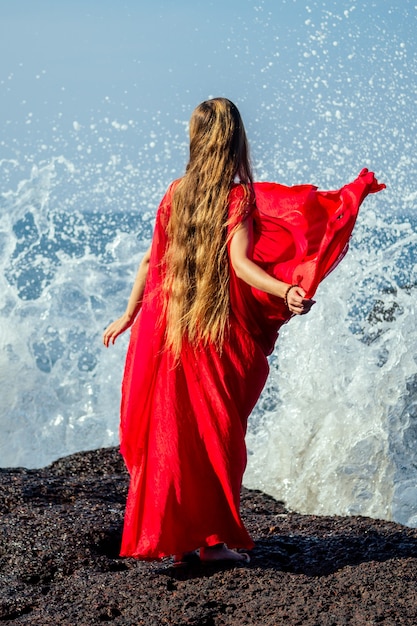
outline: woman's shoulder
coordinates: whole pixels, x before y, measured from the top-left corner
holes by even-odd
[[[160,203],[160,208],[164,208],[165,207],[170,206],[172,199],[173,194],[178,185],[179,181],[180,183],[181,178],[179,178],[174,180],[168,185]]]
[[[158,222],[165,228],[167,227],[170,217],[171,211],[171,207],[173,194],[178,184],[181,179],[174,179],[168,186],[160,202],[156,215],[156,220],[158,224]]]
[[[255,187],[256,183],[234,183],[230,190],[229,197],[229,201],[230,205],[237,205],[242,203],[248,206],[255,204]]]
[[[171,197],[173,193],[182,179],[181,178],[177,178],[172,181],[171,182],[168,186],[165,196],[170,197]]]
[[[229,219],[235,224],[245,219],[250,215],[251,215],[256,207],[255,196],[252,184],[248,185],[240,183],[234,183],[230,190],[229,197]]]

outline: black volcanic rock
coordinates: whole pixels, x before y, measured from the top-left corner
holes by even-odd
[[[159,562],[143,562],[118,557],[128,479],[118,450],[111,448],[76,454],[60,460],[43,470],[0,469],[0,502],[1,522],[0,545],[0,622],[6,624],[89,626],[108,622],[125,626],[193,626],[250,625],[277,626],[284,624],[305,626],[362,625],[417,625],[417,531],[393,523],[357,517],[350,518],[306,516],[286,511],[283,504],[257,491],[242,490],[243,517],[256,542],[250,565],[220,566],[195,563],[183,568],[173,568],[169,559]]]

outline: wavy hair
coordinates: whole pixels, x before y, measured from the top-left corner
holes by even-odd
[[[168,245],[164,260],[165,268],[165,277],[163,282],[164,312],[166,316],[166,343],[178,359],[184,337],[192,345],[212,343],[221,351],[228,327],[229,313],[229,266],[227,249],[229,195],[235,180],[241,182],[245,191],[238,210],[243,212],[251,192],[252,176],[247,138],[239,111],[232,102],[224,98],[215,98],[201,103],[192,114],[189,127],[190,141],[190,152],[185,174],[176,185],[172,193],[171,210],[167,229]]]

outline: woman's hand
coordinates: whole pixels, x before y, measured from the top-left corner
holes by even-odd
[[[306,293],[302,287],[296,285],[292,287],[287,291],[286,300],[287,305],[290,312],[296,315],[302,315],[308,313],[311,309],[315,302],[314,300],[305,298],[305,293]]]
[[[110,344],[114,344],[118,336],[124,332],[133,324],[134,318],[125,314],[118,319],[111,323],[106,329],[103,334],[103,343],[107,348]]]

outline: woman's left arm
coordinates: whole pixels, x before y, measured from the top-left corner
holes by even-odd
[[[230,258],[232,266],[238,278],[244,281],[250,286],[270,294],[287,300],[287,305],[291,313],[296,314],[303,314],[308,313],[314,303],[313,300],[305,298],[305,291],[299,286],[295,286],[291,289],[291,285],[275,278],[269,274],[254,262],[250,259],[252,253],[253,245],[253,221],[250,216],[240,224],[233,235],[230,244]]]
[[[123,315],[108,326],[103,334],[103,343],[107,348],[111,342],[113,345],[117,337],[128,329],[133,323],[141,307],[149,266],[151,247],[145,253],[139,266],[135,281],[134,282],[126,309]]]

